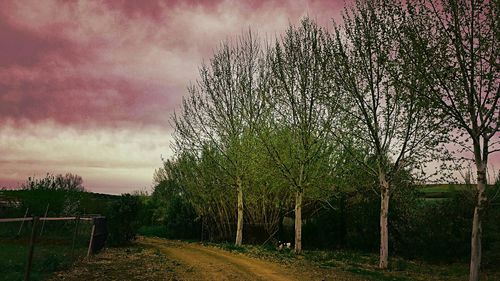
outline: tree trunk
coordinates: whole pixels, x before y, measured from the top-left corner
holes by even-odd
[[[280,215],[278,227],[278,240],[280,241],[284,241],[285,237],[284,231],[284,227],[283,223],[284,219],[284,213],[280,208]]]
[[[345,244],[346,235],[347,235],[346,210],[346,197],[344,193],[342,193],[339,200],[340,200],[339,207],[339,219],[340,223],[339,227],[340,227],[339,239],[339,243],[340,247],[344,248]]]
[[[380,221],[380,257],[379,268],[384,269],[388,268],[388,253],[389,249],[388,240],[389,233],[388,232],[388,210],[389,212],[390,187],[385,174],[381,173],[379,177],[381,191],[380,192],[381,198]]]
[[[244,209],[243,202],[243,191],[241,181],[238,177],[237,180],[238,200],[237,207],[238,211],[237,218],[237,229],[236,236],[235,245],[240,246],[242,245],[243,231],[243,207]]]
[[[481,258],[481,254],[482,216],[485,200],[486,202],[485,190],[487,182],[486,177],[486,165],[481,161],[476,161],[477,175],[477,183],[476,187],[477,191],[477,200],[476,205],[474,210],[473,223],[471,237],[471,249],[470,270],[470,274],[469,281],[478,281],[479,279],[480,268]]]
[[[301,239],[302,235],[302,220],[301,216],[302,212],[302,202],[303,192],[301,191],[297,191],[296,193],[295,214],[295,246],[294,250],[296,254],[301,253],[302,249]]]

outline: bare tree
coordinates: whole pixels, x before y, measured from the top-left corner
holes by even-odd
[[[63,176],[62,174],[56,176],[55,180],[60,189],[71,191],[85,191],[85,189],[83,185],[83,180],[81,176],[75,174],[69,173],[65,173],[67,174]]]
[[[454,0],[440,1],[422,0],[415,2],[408,2],[409,25],[407,31],[409,42],[407,49],[407,65],[414,65],[420,79],[426,84],[426,91],[421,91],[421,97],[435,108],[453,120],[454,124],[450,131],[455,137],[459,137],[459,145],[467,148],[472,156],[477,174],[476,195],[471,240],[470,281],[479,280],[481,257],[482,216],[487,203],[485,191],[487,184],[487,171],[488,159],[491,154],[500,150],[499,132],[500,124],[499,112],[500,84],[499,62],[500,40],[498,13],[500,5],[498,1],[478,0]]]
[[[81,176],[75,174],[69,173],[64,174],[66,175],[59,174],[55,176],[51,174],[47,173],[45,177],[38,179],[30,177],[28,179],[20,188],[27,189],[35,189],[58,190],[67,191],[84,192],[85,188],[83,185],[83,180]]]
[[[351,120],[347,125],[337,130],[337,139],[348,151],[350,147],[344,143],[345,136],[356,139],[359,144],[367,147],[369,155],[365,155],[361,159],[359,153],[351,153],[354,160],[362,164],[366,171],[378,179],[378,191],[380,195],[380,268],[388,268],[389,240],[388,218],[390,197],[395,187],[394,180],[402,171],[419,171],[424,162],[429,161],[439,141],[438,122],[431,110],[419,103],[415,97],[421,88],[421,81],[412,76],[401,62],[398,32],[404,20],[402,9],[392,0],[357,0],[354,8],[347,8],[343,17],[343,25],[336,28],[330,44],[331,50],[331,66],[329,70],[333,81],[332,86],[336,95],[333,99],[338,99],[338,93],[343,93],[345,98],[342,108],[344,112]]]

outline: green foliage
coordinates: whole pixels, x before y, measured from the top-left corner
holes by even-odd
[[[61,175],[56,176],[48,174],[44,177],[39,179],[30,177],[21,187],[21,190],[6,190],[0,191],[0,194],[8,201],[15,202],[19,202],[22,204],[13,203],[11,208],[0,209],[0,216],[20,217],[24,215],[25,210],[29,209],[28,216],[44,216],[47,210],[47,216],[76,215],[82,212],[81,204],[89,194],[85,192],[82,179],[80,176],[67,173],[65,176]]]
[[[392,234],[390,238],[390,246],[396,255],[411,259],[421,259],[434,262],[464,262],[468,259],[470,251],[470,235],[471,221],[474,205],[470,191],[459,190],[455,191],[449,191],[450,194],[438,201],[421,198],[421,194],[410,186],[405,188],[399,188],[398,193],[393,196],[390,205],[390,230]],[[308,220],[304,227],[304,242],[310,248],[327,249],[354,249],[369,252],[376,252],[378,248],[378,218],[379,198],[372,192],[361,193],[352,191],[343,194],[339,199],[332,200],[329,205],[334,208],[324,209]],[[499,227],[496,222],[500,219],[500,209],[494,205],[484,213],[483,238],[484,264],[486,268],[493,268],[500,265],[500,260],[498,254],[500,247]]]
[[[245,247],[236,245],[232,243],[223,243],[219,245],[218,246],[225,250],[232,252],[244,253],[248,251],[247,250]]]
[[[85,191],[83,184],[83,180],[79,175],[68,173],[65,175],[60,174],[55,176],[48,173],[44,178],[39,179],[30,177],[28,179],[21,187],[26,190],[55,190],[78,191]]]
[[[446,199],[440,202],[428,203],[421,209],[421,212],[414,222],[415,228],[412,232],[417,234],[414,239],[407,239],[405,250],[411,253],[412,249],[419,249],[420,255],[428,259],[442,260],[461,259],[468,256],[470,249],[470,232],[474,205],[471,199],[470,193],[454,193],[451,199]],[[410,237],[411,232],[406,235]]]
[[[143,236],[156,237],[165,237],[166,233],[166,227],[163,225],[142,225],[138,230],[138,234]]]
[[[199,224],[196,220],[196,215],[193,209],[189,203],[187,203],[185,199],[180,196],[176,196],[169,199],[168,203],[167,203],[164,221],[166,228],[166,232],[165,237],[170,238],[177,238],[190,239],[199,237]]]
[[[470,51],[453,44],[453,36],[442,35],[450,31],[437,26],[443,24],[453,27],[469,20],[464,12],[475,7],[458,10],[454,0],[432,11],[427,0],[403,5],[399,1],[387,0],[366,1],[359,0],[350,8],[346,8],[342,25],[335,25],[332,33],[306,18],[297,26],[291,27],[264,50],[253,35],[240,37],[235,44],[225,41],[209,60],[200,67],[199,79],[189,88],[179,113],[173,116],[175,127],[174,154],[155,175],[155,190],[151,199],[145,201],[146,211],[141,215],[148,224],[165,226],[163,236],[175,238],[201,237],[219,241],[233,240],[237,218],[243,215],[247,233],[246,242],[258,243],[257,233],[266,233],[269,238],[293,237],[282,223],[296,215],[296,235],[303,220],[304,246],[312,248],[347,248],[374,252],[381,246],[381,267],[386,267],[387,244],[397,254],[405,257],[453,261],[468,257],[472,208],[487,199],[479,192],[479,201],[471,202],[476,195],[461,189],[417,189],[415,182],[427,182],[430,170],[424,165],[431,161],[449,160],[449,152],[441,145],[462,138],[466,145],[470,138],[450,137],[449,132],[460,126],[475,139],[476,150],[488,155],[488,141],[498,134],[498,76],[494,67],[473,69],[484,62],[473,55],[462,57]],[[493,253],[499,243],[497,223],[498,210],[486,208],[480,212],[485,218],[484,251]],[[496,11],[490,11],[492,5],[482,1],[476,11],[486,16],[471,19],[490,25]],[[459,21],[436,22],[436,16],[447,15],[451,12],[457,13]],[[476,80],[489,81],[483,98],[481,88],[467,92],[468,85],[474,89]],[[477,52],[494,57],[494,43],[488,42]],[[461,58],[472,63],[460,67],[471,68],[470,76],[458,68]],[[462,76],[463,81],[471,83],[456,83],[455,78]],[[478,45],[482,38],[477,38],[470,45]],[[481,163],[477,168],[485,168],[488,162]],[[483,71],[484,77],[471,77]],[[394,268],[405,268],[404,263]],[[483,31],[491,35],[492,29]],[[472,32],[464,37],[474,37]]]
[[[196,212],[192,204],[198,200],[204,200],[200,198],[188,198],[186,194],[196,191],[187,189],[190,185],[189,178],[179,177],[179,173],[183,170],[183,166],[186,162],[181,162],[176,164],[167,161],[162,169],[156,172],[156,177],[157,185],[155,186],[150,202],[151,206],[155,208],[151,213],[151,220],[153,225],[161,226],[163,233],[159,236],[180,239],[191,239],[199,237],[199,223]],[[188,163],[193,163],[187,158],[184,160]],[[197,196],[204,196],[204,193],[198,193]]]
[[[125,245],[134,240],[141,223],[139,220],[139,212],[142,207],[141,202],[137,196],[133,196],[129,194],[122,194],[119,199],[111,203],[108,210],[105,215],[107,217],[109,234],[108,239],[110,245]]]

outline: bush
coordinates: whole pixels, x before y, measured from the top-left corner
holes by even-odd
[[[122,194],[119,199],[111,203],[106,215],[108,223],[109,234],[108,239],[109,244],[115,246],[125,245],[128,244],[135,239],[138,230],[140,226],[140,223],[138,219],[141,207],[141,202],[137,196],[133,196],[129,194]]]
[[[196,222],[196,215],[192,207],[179,196],[175,196],[170,199],[166,207],[165,220],[164,220],[166,228],[166,238],[187,239],[199,238],[199,223]]]
[[[140,231],[146,235],[151,235],[164,237],[174,239],[198,239],[200,235],[201,222],[191,204],[187,201],[183,192],[178,183],[172,180],[165,179],[159,182],[151,196],[146,202],[146,207],[142,214],[144,225]]]
[[[439,262],[468,261],[470,252],[470,234],[474,207],[474,203],[472,191],[450,191],[449,198],[429,199],[421,198],[416,189],[409,186],[398,188],[391,198],[389,217],[389,232],[391,255],[400,256],[411,259],[416,258]],[[303,231],[303,245],[308,248],[345,248],[377,253],[379,244],[379,212],[380,200],[378,196],[370,190],[340,194],[339,198],[329,202],[333,208],[321,210],[305,220]],[[500,221],[500,208],[492,204],[484,213],[482,246],[484,254],[484,267],[494,267],[500,265],[500,225],[496,222]]]
[[[5,201],[10,203],[6,206],[0,207],[0,216],[5,217],[9,216],[16,217],[24,216],[25,211],[29,209],[28,216],[44,216],[46,211],[48,216],[73,216],[82,212],[81,203],[88,195],[83,186],[83,181],[80,176],[69,173],[65,175],[55,175],[48,174],[44,177],[39,179],[30,177],[20,186],[21,190],[0,190],[0,197]]]

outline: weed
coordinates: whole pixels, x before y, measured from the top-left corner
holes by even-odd
[[[228,251],[233,252],[238,252],[243,253],[247,252],[247,251],[246,247],[242,246],[238,246],[234,244],[230,243],[224,243],[220,245],[221,248]]]

